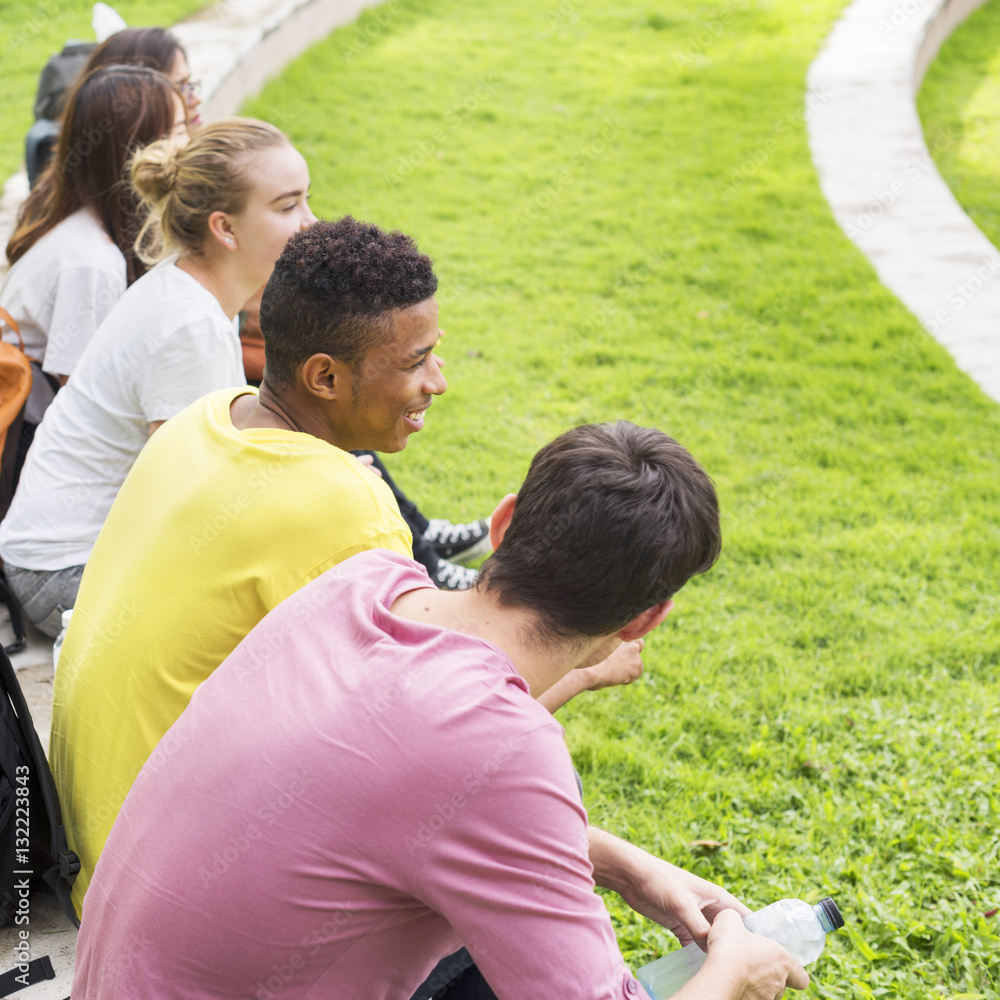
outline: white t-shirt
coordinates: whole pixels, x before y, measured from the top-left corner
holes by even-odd
[[[89,208],[83,208],[68,217],[46,234],[11,267],[0,289],[0,304],[18,324],[27,356],[41,362],[44,371],[54,375],[70,375],[95,332],[126,290],[126,259]],[[4,326],[4,341],[17,345],[17,336]]]
[[[128,289],[87,346],[67,386],[58,393],[38,429],[26,461],[12,505],[0,528],[0,556],[11,565],[31,570],[52,571],[85,563],[120,487],[148,437],[150,423],[166,420],[208,392],[245,383],[236,322],[226,316],[215,296],[169,260],[149,271]]]

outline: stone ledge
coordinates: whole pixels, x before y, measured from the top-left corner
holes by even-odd
[[[936,168],[925,141],[914,99],[927,68],[950,32],[986,0],[855,0],[838,21],[808,73],[808,92],[826,97],[808,115],[809,141],[820,184],[840,227],[868,258],[883,283],[894,292],[990,398],[1000,400],[1000,253],[964,212]]]

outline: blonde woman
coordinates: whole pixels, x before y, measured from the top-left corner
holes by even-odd
[[[130,174],[148,214],[137,241],[140,257],[153,267],[124,294],[92,339],[66,388],[59,393],[39,427],[9,513],[0,526],[0,550],[11,585],[31,622],[49,636],[58,634],[62,610],[73,606],[83,569],[116,494],[145,441],[164,421],[207,392],[245,382],[235,321],[239,308],[266,279],[290,234],[316,221],[308,206],[309,174],[305,161],[277,128],[253,119],[228,119],[203,127],[184,150],[161,140],[138,152]]]

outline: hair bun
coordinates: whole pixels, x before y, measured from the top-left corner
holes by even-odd
[[[181,164],[180,149],[171,142],[170,142],[162,163],[162,177],[164,186],[168,191],[173,189],[176,183]]]
[[[158,140],[138,151],[134,156],[131,169],[131,179],[135,188],[144,199],[154,204],[163,200],[172,192],[176,184],[181,165],[181,151],[171,140]]]

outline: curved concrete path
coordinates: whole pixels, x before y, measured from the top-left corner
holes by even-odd
[[[208,120],[236,113],[244,100],[258,93],[268,79],[280,72],[285,65],[338,26],[351,22],[366,8],[377,5],[384,0],[224,0],[171,28],[186,47],[194,74],[202,80],[204,99],[202,114]],[[76,931],[52,898],[36,894],[31,897],[28,930],[32,958],[50,955],[56,976],[53,980],[32,986],[22,994],[28,1000],[64,1000],[69,994],[75,959]],[[47,749],[50,724],[53,670],[51,640],[30,628],[28,648],[12,657],[43,746]],[[18,206],[27,193],[27,176],[22,172],[7,181],[0,204],[0,238],[5,246]],[[0,930],[0,973],[14,967],[14,949],[20,927]],[[6,609],[0,613],[0,635],[9,642]],[[367,45],[369,36],[362,36],[352,42],[359,50]],[[398,5],[389,2],[385,16],[392,17]]]
[[[822,188],[838,223],[872,263],[881,281],[892,290],[989,396],[1000,402],[1000,253],[964,212],[932,162],[914,100],[926,70],[950,32],[986,0],[854,0],[837,23],[808,73],[808,90],[826,92],[830,98],[808,116],[809,141]]]

